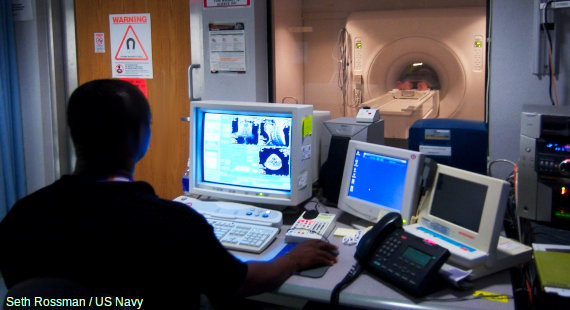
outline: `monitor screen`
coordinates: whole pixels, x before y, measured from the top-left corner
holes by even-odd
[[[191,175],[189,193],[205,195],[215,199],[256,203],[261,205],[278,206],[296,205],[309,198],[312,192],[310,151],[311,153],[311,135],[303,135],[303,126],[308,126],[307,122],[311,120],[312,106],[305,105],[220,101],[198,101],[191,104],[191,135],[190,151]]]
[[[291,134],[292,116],[287,114],[256,113],[238,114],[227,111],[225,112],[206,112],[202,114],[203,120],[203,129],[202,150],[203,166],[202,181],[223,184],[263,189],[291,191],[291,142]]]
[[[418,197],[420,186],[420,173],[423,168],[423,155],[418,152],[366,142],[351,140],[348,147],[339,198],[338,207],[354,215],[372,222],[376,222],[388,212],[399,212],[405,222],[409,222],[410,218],[414,215],[417,208]]]
[[[479,232],[482,213],[487,193],[487,185],[476,183],[449,175],[441,174],[438,179],[435,188],[431,209],[431,214],[445,220],[468,229],[475,232]]]
[[[361,151],[357,149],[354,156],[353,166],[353,172],[350,179],[350,184],[348,196],[353,197],[392,209],[397,212],[401,211],[404,192],[408,160],[374,153],[365,151]],[[383,174],[379,177],[378,172]]]

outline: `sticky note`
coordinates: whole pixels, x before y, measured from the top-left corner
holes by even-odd
[[[337,228],[334,232],[334,236],[341,237],[352,235],[356,234],[358,230],[354,229],[342,228]]]
[[[309,135],[312,135],[312,115],[307,115],[302,121],[302,134],[303,138]]]

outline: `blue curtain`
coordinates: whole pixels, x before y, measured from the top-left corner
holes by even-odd
[[[15,40],[12,13],[12,1],[2,1],[0,3],[0,160],[0,220],[4,218],[10,207],[20,198],[25,195],[26,189],[23,143],[21,111],[20,109]]]

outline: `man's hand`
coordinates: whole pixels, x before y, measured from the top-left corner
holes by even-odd
[[[323,241],[315,240],[308,240],[299,244],[286,254],[296,266],[297,271],[308,269],[317,266],[327,265],[328,266],[335,264],[337,261],[336,255],[332,254],[339,249],[334,245]]]
[[[296,272],[314,267],[327,265],[328,266],[332,265],[337,262],[337,258],[333,253],[339,249],[336,246],[323,241],[313,240],[308,240],[297,245],[285,255],[279,257],[269,262],[248,262],[248,272],[245,281],[235,294],[239,296],[247,296],[269,291],[276,289],[292,275]]]

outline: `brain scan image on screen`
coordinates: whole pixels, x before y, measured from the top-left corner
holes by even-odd
[[[264,164],[264,165],[267,169],[274,170],[278,170],[283,166],[282,161],[276,154],[271,154],[266,160]]]
[[[259,153],[259,170],[261,174],[270,175],[286,176],[289,175],[289,165],[290,155],[287,149],[273,148],[268,148],[262,148]]]
[[[290,120],[284,120],[266,119],[261,122],[261,143],[268,146],[283,146],[287,147],[289,144],[289,140]]]
[[[236,144],[248,144],[257,145],[259,138],[258,131],[259,133],[259,121],[257,118],[247,117],[235,117],[232,122],[232,142]]]

